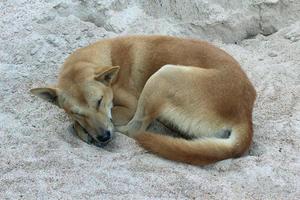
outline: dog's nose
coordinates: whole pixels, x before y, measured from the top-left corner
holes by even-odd
[[[101,135],[97,136],[97,140],[100,142],[106,142],[111,139],[111,132],[109,130],[105,130],[107,131],[103,131],[105,132]]]

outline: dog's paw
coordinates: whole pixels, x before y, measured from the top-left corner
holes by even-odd
[[[129,133],[128,128],[125,124],[125,126],[118,126],[114,127],[116,128],[116,131],[121,132],[123,134],[128,135]]]
[[[76,122],[73,126],[74,134],[80,139],[88,144],[93,144],[95,142],[93,138],[88,134],[81,129],[77,123]]]

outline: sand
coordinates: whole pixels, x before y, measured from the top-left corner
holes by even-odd
[[[0,6],[0,199],[238,199],[300,199],[300,11],[300,2],[291,0],[231,1],[214,0],[210,2],[202,0],[167,1],[125,0],[102,1],[70,0],[41,0],[37,1],[25,0],[1,0]],[[254,128],[253,144],[248,155],[237,159],[229,159],[209,166],[199,167],[165,160],[149,153],[142,149],[131,139],[117,132],[116,138],[105,149],[86,144],[70,133],[68,129],[71,123],[63,111],[29,94],[29,88],[54,84],[57,78],[60,66],[69,54],[76,49],[103,38],[135,33],[175,35],[209,40],[235,57],[241,64],[256,88],[258,95],[253,114]]]

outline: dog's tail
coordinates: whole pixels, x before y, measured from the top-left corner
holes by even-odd
[[[171,136],[163,135],[145,131],[140,133],[135,136],[135,138],[141,146],[150,151],[160,156],[171,160],[183,162],[191,164],[200,165],[204,165],[216,162],[225,159],[233,157],[238,157],[242,155],[249,147],[251,143],[252,139],[252,123],[250,123],[234,126],[228,138],[217,138],[211,137],[192,140],[188,140],[181,138],[175,138]]]

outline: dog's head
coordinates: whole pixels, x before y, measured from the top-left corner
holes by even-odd
[[[116,79],[119,70],[119,66],[90,68],[81,65],[78,67],[74,67],[70,69],[64,68],[60,77],[58,87],[53,87],[37,88],[31,89],[31,93],[65,110],[65,111],[75,123],[75,130],[78,134],[83,132],[88,134],[95,140],[97,144],[106,144],[112,139],[114,126],[113,128],[111,111],[113,104],[113,92],[111,86],[112,82]]]

